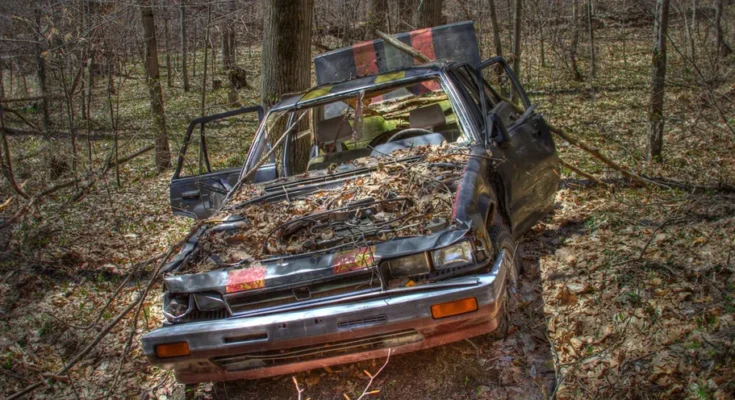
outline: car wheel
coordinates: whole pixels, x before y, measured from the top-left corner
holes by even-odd
[[[502,307],[498,319],[498,327],[489,336],[494,340],[506,338],[510,325],[509,310],[513,308],[517,298],[517,288],[522,270],[522,263],[519,256],[516,256],[517,245],[507,227],[496,222],[492,224],[488,227],[488,233],[493,245],[494,254],[499,254],[501,250],[505,250],[507,259],[511,260],[513,267],[506,276],[506,284],[504,293],[501,297]]]

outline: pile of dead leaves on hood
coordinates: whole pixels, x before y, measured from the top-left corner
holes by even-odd
[[[267,202],[247,202],[264,193],[261,185],[245,185],[228,207],[215,218],[225,219],[234,215],[244,217],[245,225],[236,230],[206,232],[200,239],[201,251],[198,261],[185,268],[185,273],[202,272],[246,262],[287,254],[296,254],[315,250],[368,242],[388,240],[392,238],[427,234],[426,225],[432,221],[450,219],[456,182],[461,175],[470,150],[465,147],[443,145],[439,146],[423,146],[395,152],[391,158],[367,158],[355,160],[352,165],[358,168],[375,168],[371,173],[358,175],[337,186],[328,186],[301,196],[286,196],[282,200]],[[316,221],[320,214],[347,208],[361,202],[374,205],[369,215],[353,214],[345,221]],[[341,229],[357,233],[336,236],[335,231]],[[368,236],[360,227],[373,231]],[[311,177],[308,173],[297,177],[301,179]]]

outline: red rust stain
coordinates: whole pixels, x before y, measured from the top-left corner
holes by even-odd
[[[376,53],[373,42],[369,41],[356,44],[352,47],[357,76],[359,77],[377,73],[379,72]]]
[[[266,267],[262,265],[256,265],[245,269],[238,269],[229,271],[227,280],[226,293],[230,293],[243,291],[263,288],[265,285]]]
[[[365,269],[374,264],[380,257],[374,255],[375,250],[375,246],[371,246],[338,252],[334,254],[332,265],[334,274],[339,274],[358,270]]]

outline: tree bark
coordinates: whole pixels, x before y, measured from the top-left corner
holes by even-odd
[[[311,41],[314,0],[265,0],[264,19],[264,36],[262,58],[261,98],[263,106],[267,108],[278,102],[283,94],[307,89],[310,85],[311,73]],[[296,172],[305,169],[308,159],[309,143],[295,143],[290,162]],[[280,136],[280,130],[274,129],[276,137]]]
[[[697,18],[697,14],[698,0],[692,0],[692,14],[691,19],[692,17],[690,32],[689,40],[690,50],[690,55],[693,61],[696,56],[695,41],[697,35],[698,27]]]
[[[161,89],[157,46],[153,10],[151,4],[151,0],[141,0],[140,4],[141,8],[141,16],[144,33],[145,53],[146,82],[148,87],[155,135],[156,166],[159,173],[171,166],[171,157],[168,140],[162,88]]]
[[[572,0],[572,34],[571,43],[569,52],[570,62],[574,75],[575,80],[582,81],[582,76],[579,69],[577,62],[577,54],[579,38],[578,17],[578,0]]]
[[[732,52],[725,42],[721,20],[722,20],[723,10],[723,0],[715,0],[715,41],[717,48],[718,55],[721,57],[726,57]]]
[[[596,64],[596,56],[594,36],[594,29],[592,23],[593,13],[593,9],[592,0],[587,0],[587,14],[588,32],[589,48],[589,52],[591,67],[591,76],[595,79],[597,75]]]
[[[44,131],[48,131],[51,125],[50,121],[48,105],[48,94],[46,80],[46,64],[41,43],[42,37],[37,38],[35,47],[36,53],[36,69],[39,88],[41,95],[40,106],[42,111]],[[37,32],[42,32],[41,27],[41,12],[39,8],[35,8],[35,15]]]
[[[522,21],[522,0],[515,0],[514,23],[513,44],[512,48],[513,58],[513,71],[516,76],[520,78],[521,43],[522,27],[521,25]],[[516,91],[511,89],[511,100],[515,101],[517,96]]]
[[[670,0],[657,0],[656,9],[656,18],[654,32],[654,43],[652,61],[652,86],[649,115],[648,150],[648,160],[660,162],[662,158],[664,120],[663,115],[665,88],[665,81],[667,61],[666,48],[666,37],[668,25]]]
[[[420,0],[418,3],[418,7],[414,15],[414,25],[416,29],[441,25],[443,24],[442,15],[442,0]]]
[[[500,28],[498,23],[496,9],[495,4],[495,0],[488,0],[489,2],[490,14],[493,33],[493,37],[496,54],[498,56],[502,56],[503,52],[502,51],[502,45],[500,37]]]
[[[181,0],[180,7],[180,15],[181,23],[180,21],[181,43],[181,68],[182,72],[183,88],[186,93],[190,90],[189,83],[187,65],[187,36],[186,32],[185,7],[185,0]]]
[[[232,69],[235,65],[235,30],[233,25],[234,19],[233,15],[236,11],[236,5],[235,0],[228,0],[228,13],[230,18],[226,19],[224,25],[224,29],[222,29],[222,54],[223,66],[225,70]]]
[[[164,18],[164,29],[165,51],[165,56],[167,79],[167,87],[172,89],[172,67],[170,53],[169,23],[168,13],[165,8],[162,7],[163,12],[165,12]]]

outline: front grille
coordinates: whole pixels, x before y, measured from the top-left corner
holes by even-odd
[[[195,308],[190,312],[190,313],[180,319],[177,323],[192,322],[198,321],[217,320],[227,318],[229,314],[226,309],[223,309],[211,311],[201,311]]]
[[[231,356],[216,357],[211,359],[213,363],[229,371],[239,371],[257,368],[281,365],[319,359],[362,352],[370,350],[390,348],[423,341],[423,336],[413,329],[358,338],[280,350],[270,350]]]
[[[267,291],[255,294],[240,293],[226,296],[227,301],[233,314],[265,309],[273,307],[296,303],[307,300],[323,298],[345,294],[375,287],[379,287],[380,283],[379,280],[369,276],[362,275],[357,277],[345,278],[339,280],[315,284],[294,289],[286,289]],[[304,296],[306,292],[309,296]]]

